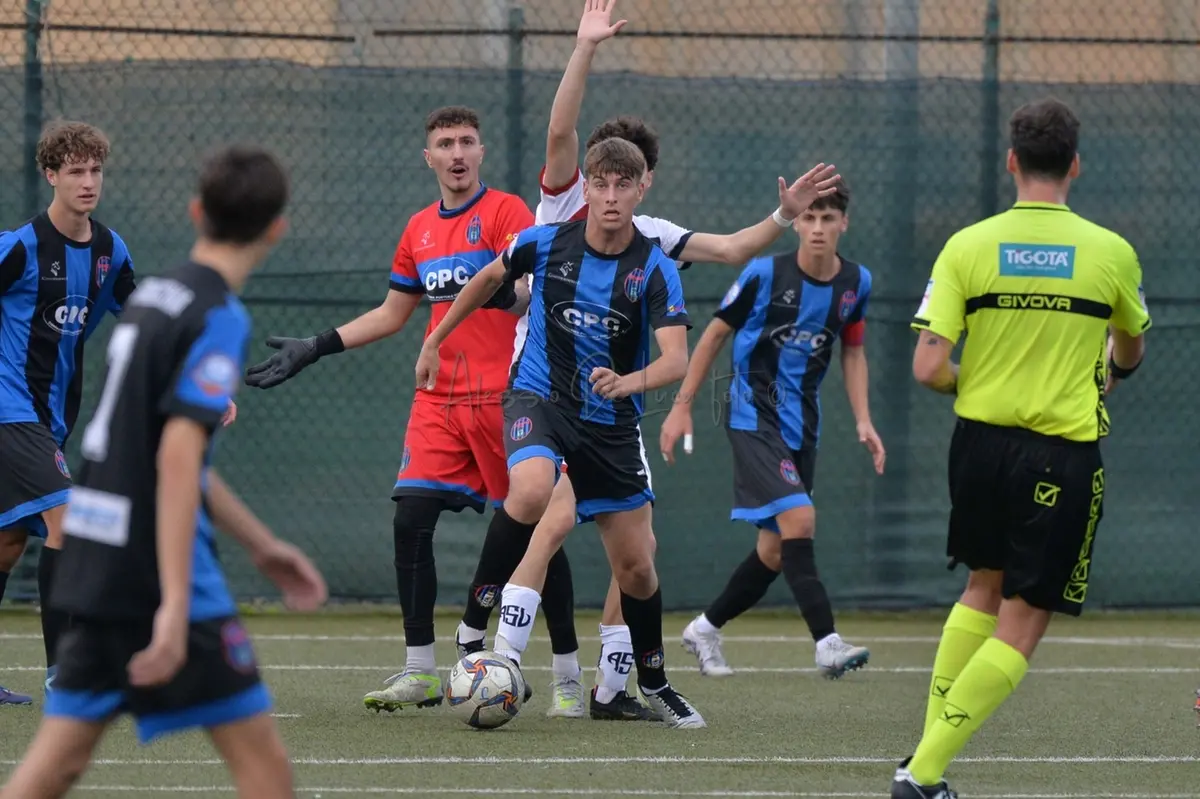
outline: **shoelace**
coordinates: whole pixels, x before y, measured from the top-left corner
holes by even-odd
[[[583,686],[579,681],[568,678],[562,678],[551,683],[552,687],[557,691],[578,702],[583,701]]]
[[[690,715],[691,711],[683,697],[672,688],[666,687],[655,695],[663,702],[673,715],[680,718]]]

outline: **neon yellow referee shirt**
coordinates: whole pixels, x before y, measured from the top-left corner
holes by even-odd
[[[1102,395],[1107,373],[1106,341],[1109,323],[1135,337],[1152,326],[1141,286],[1142,272],[1134,249],[1120,236],[1071,212],[1065,205],[1021,201],[1007,211],[960,230],[949,239],[938,258],[911,327],[928,331],[956,343],[965,328],[967,335],[962,354],[954,410],[959,417],[997,425],[1022,428],[1079,441],[1094,441],[1108,434],[1109,422]]]

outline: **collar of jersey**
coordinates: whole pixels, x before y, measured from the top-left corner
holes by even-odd
[[[1069,207],[1065,204],[1036,201],[1020,201],[1013,204],[1013,209],[1030,209],[1053,210],[1070,211]]]
[[[464,213],[474,206],[484,195],[488,189],[487,185],[481,182],[481,188],[470,200],[460,207],[452,210],[447,210],[444,205],[444,201],[439,201],[438,212],[440,217],[446,219],[453,218]]]
[[[89,217],[89,223],[91,234],[91,238],[87,241],[79,241],[68,237],[56,228],[50,218],[47,209],[40,216],[51,231],[61,239],[66,246],[76,249],[86,249],[91,247],[96,237],[96,227],[97,223]]]

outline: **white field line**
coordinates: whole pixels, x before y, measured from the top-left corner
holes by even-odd
[[[855,799],[880,796],[878,792],[819,792],[763,791],[688,791],[647,789],[513,788],[508,789],[492,787],[474,789],[454,787],[424,787],[299,787],[295,789],[298,794],[319,797],[329,794],[388,795],[399,796],[412,795],[537,796],[606,796],[657,797],[662,796],[755,799]],[[978,799],[1200,799],[1200,794],[1127,794],[1096,793],[1082,794],[1047,793],[1043,794],[972,794]],[[78,785],[75,790],[132,793],[235,793],[232,786],[142,786],[120,785]]]
[[[544,757],[479,756],[475,757],[429,756],[371,758],[292,758],[293,765],[316,766],[439,765],[490,765],[513,764],[540,765],[614,765],[637,764],[678,765],[799,765],[807,766],[897,764],[903,757],[898,755],[893,757],[764,757],[620,756],[578,756]],[[955,762],[961,764],[1040,764],[1066,765],[1097,764],[1150,764],[1155,765],[1200,763],[1200,756],[1118,756],[978,756],[957,758]],[[154,767],[177,766],[220,766],[224,763],[219,759],[101,759],[93,760],[91,766],[141,766]],[[0,765],[17,766],[17,760],[0,760]]]
[[[1058,667],[1030,668],[1027,673],[1043,675],[1117,674],[1170,675],[1200,674],[1200,667]],[[398,664],[384,665],[335,664],[266,664],[260,664],[260,670],[269,671],[323,672],[396,672]],[[738,667],[733,671],[738,674],[817,674],[815,667]],[[876,674],[930,674],[932,666],[904,666],[886,667],[868,666],[865,671]],[[16,666],[0,665],[0,672],[45,672],[45,666]],[[552,671],[550,666],[522,665],[522,671],[537,673]],[[450,664],[442,664],[439,668],[444,670],[450,668]]]

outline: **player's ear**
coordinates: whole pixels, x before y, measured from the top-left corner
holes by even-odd
[[[1079,177],[1081,173],[1081,160],[1078,151],[1074,157],[1070,168],[1068,172],[1068,177],[1073,180]]]
[[[193,197],[189,200],[188,207],[188,214],[194,225],[198,230],[202,228],[203,214],[201,203],[199,197]]]
[[[430,168],[432,168],[432,164],[430,154],[428,149],[423,149],[423,155],[427,165]]]
[[[56,186],[57,175],[55,171],[48,168],[44,170],[44,175],[48,183],[52,187]]]
[[[264,238],[269,245],[273,246],[285,236],[289,228],[288,220],[285,217],[281,216],[273,220],[266,230]]]
[[[1006,169],[1011,174],[1016,175],[1018,171],[1018,163],[1015,154],[1010,147],[1007,152],[1006,163]]]
[[[847,232],[849,221],[849,217],[847,213],[843,211],[842,218],[840,224],[840,232],[843,233]]]

